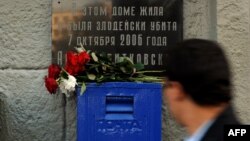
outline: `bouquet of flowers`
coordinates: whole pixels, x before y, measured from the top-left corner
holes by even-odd
[[[82,47],[76,48],[76,52],[70,51],[66,53],[67,58],[65,67],[61,67],[55,64],[50,65],[48,69],[48,75],[44,77],[45,85],[50,94],[55,94],[58,88],[60,89],[62,93],[66,94],[66,96],[70,96],[71,92],[75,91],[76,86],[81,86],[81,94],[83,94],[86,89],[86,83],[91,82],[101,83],[104,82],[110,82],[117,81],[121,82],[125,81],[134,82],[161,82],[163,77],[147,76],[146,77],[145,73],[152,73],[163,72],[161,71],[143,71],[144,65],[140,63],[134,64],[130,58],[126,57],[120,57],[117,63],[113,62],[109,56],[105,53],[97,53],[89,50],[87,51]]]

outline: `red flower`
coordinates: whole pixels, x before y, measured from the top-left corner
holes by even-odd
[[[80,65],[84,65],[90,61],[90,57],[88,53],[84,51],[85,52],[81,52],[78,56],[78,61]]]
[[[67,64],[64,68],[69,74],[73,75],[74,73],[74,71],[72,67],[69,67],[71,66]]]
[[[67,57],[67,65],[72,66],[76,66],[78,62],[78,55],[75,53],[71,51],[69,51],[66,53]]]
[[[45,77],[45,85],[47,89],[51,94],[55,94],[58,87],[58,85],[55,79],[54,78],[50,78],[46,76]]]
[[[70,51],[68,52],[67,53],[67,60],[66,64],[65,69],[68,73],[75,76],[76,75],[85,70],[85,69],[84,65],[89,62],[90,58],[90,57],[87,52],[82,52],[78,54],[75,53],[71,51]]]
[[[84,69],[84,66],[80,66],[78,65],[74,66],[66,65],[65,68],[66,71],[70,74],[74,76],[78,74],[83,71],[84,71],[85,67]]]
[[[51,78],[57,79],[59,77],[61,70],[60,66],[53,64],[49,66],[48,71],[48,77]]]

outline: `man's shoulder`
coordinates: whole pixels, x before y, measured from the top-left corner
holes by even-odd
[[[217,118],[211,126],[203,138],[202,141],[222,141],[223,139],[223,133],[224,125],[239,125],[240,123],[237,118],[232,107],[233,106],[228,106]]]

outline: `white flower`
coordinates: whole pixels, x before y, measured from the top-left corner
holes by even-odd
[[[62,92],[63,93],[68,97],[70,96],[69,93],[75,91],[75,86],[77,85],[76,78],[74,76],[70,75],[68,75],[68,79],[66,79],[62,78],[60,83],[59,85],[60,89]]]

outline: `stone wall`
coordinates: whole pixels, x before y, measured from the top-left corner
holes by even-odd
[[[43,78],[47,71],[47,67],[51,61],[51,23],[51,0],[1,0],[0,3],[0,141],[75,141],[76,137],[75,122],[76,113],[75,98],[71,98],[64,101],[62,95],[49,95],[44,87]],[[249,57],[250,55],[250,4],[249,0],[184,0],[184,38],[201,38],[217,40],[222,43],[231,62],[234,76],[235,105],[242,121],[249,124],[250,118],[250,109],[247,104],[250,103],[249,87],[250,71]],[[163,106],[163,141],[178,141],[185,136],[184,131],[174,121],[168,111],[167,106]]]
[[[240,118],[244,122],[250,124],[250,107],[248,106],[250,102],[250,97],[249,93],[250,89],[249,85],[250,79],[250,37],[250,0],[217,0],[217,27],[218,41],[223,45],[226,52],[230,60],[233,74],[234,86],[234,91],[235,99],[234,103]]]

